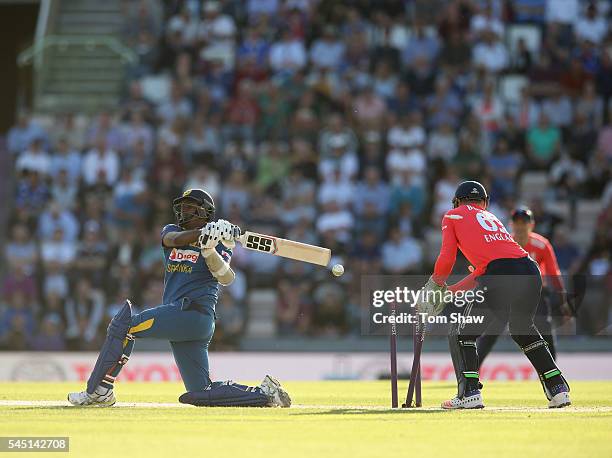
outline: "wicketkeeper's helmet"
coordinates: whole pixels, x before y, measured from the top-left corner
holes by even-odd
[[[457,188],[452,203],[454,208],[458,207],[461,204],[467,202],[473,202],[484,201],[487,207],[489,202],[489,197],[486,190],[482,184],[476,181],[464,181]]]

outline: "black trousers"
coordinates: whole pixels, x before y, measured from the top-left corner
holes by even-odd
[[[476,341],[494,321],[508,324],[510,335],[515,342],[523,351],[538,374],[547,397],[561,384],[567,385],[555,363],[553,358],[534,323],[534,318],[540,299],[542,281],[538,265],[527,256],[519,259],[498,259],[491,262],[483,275],[479,277],[476,299],[466,307],[462,315],[463,320],[451,327],[449,335],[449,345],[458,382],[458,396],[461,397],[467,393],[480,387],[479,380],[479,356],[477,350]]]
[[[476,339],[483,334],[490,325],[495,322],[508,323],[510,335],[522,348],[532,342],[534,336],[539,339],[540,334],[534,323],[534,317],[538,308],[542,284],[540,272],[536,263],[529,257],[515,259],[505,258],[492,261],[488,266],[484,274],[478,280],[483,299],[480,303],[477,299],[463,311],[464,316],[483,317],[481,322],[459,324],[459,335]]]
[[[547,288],[543,288],[541,294],[539,303],[534,318],[534,324],[546,342],[550,352],[554,359],[556,359],[556,336],[552,325],[551,300],[552,291]],[[480,365],[482,365],[483,361],[492,350],[499,337],[503,334],[508,323],[494,319],[489,325],[481,336],[477,339],[477,347]]]

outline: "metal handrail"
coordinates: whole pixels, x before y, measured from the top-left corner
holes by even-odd
[[[19,66],[27,65],[32,61],[35,56],[39,55],[46,49],[52,47],[65,47],[73,45],[79,45],[92,48],[98,46],[105,46],[120,56],[123,61],[130,63],[134,63],[137,59],[137,54],[131,49],[124,45],[117,38],[106,36],[88,36],[82,37],[54,35],[49,35],[36,42],[30,47],[19,54],[17,60]]]
[[[52,5],[51,0],[41,0],[40,5],[39,12],[37,22],[35,35],[35,39],[34,43],[37,43],[44,39],[47,34],[47,32],[49,25],[49,19],[52,13]],[[35,57],[36,60],[34,64],[35,68],[40,68],[42,64],[42,54],[37,54]]]

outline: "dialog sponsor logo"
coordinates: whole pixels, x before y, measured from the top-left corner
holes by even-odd
[[[180,262],[187,261],[192,263],[196,263],[198,259],[200,254],[198,251],[190,250],[182,250],[174,248],[171,252],[169,258],[170,261]]]

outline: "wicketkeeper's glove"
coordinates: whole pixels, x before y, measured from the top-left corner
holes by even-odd
[[[430,277],[429,279],[420,291],[416,305],[417,311],[420,313],[427,313],[428,315],[435,316],[439,315],[447,305],[444,299],[447,288],[447,284],[439,285]]]

